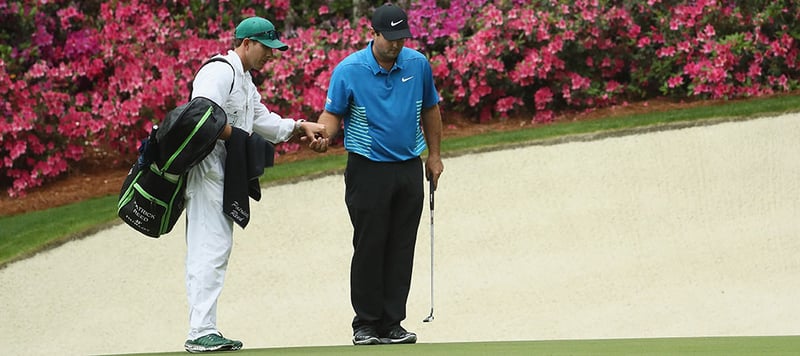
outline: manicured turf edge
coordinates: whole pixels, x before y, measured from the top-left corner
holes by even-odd
[[[740,337],[703,337],[691,338],[683,337],[661,338],[621,339],[522,341],[494,342],[438,343],[421,343],[413,345],[336,346],[250,349],[239,350],[235,355],[413,355],[602,355],[701,355],[705,356],[754,355],[796,355],[800,350],[800,336],[742,336]],[[148,355],[186,355],[185,351],[169,353],[145,354]]]

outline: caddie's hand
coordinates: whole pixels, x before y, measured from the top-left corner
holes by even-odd
[[[328,133],[324,124],[322,124],[311,122],[301,122],[301,134],[300,141],[309,141],[309,147],[318,152],[322,152],[327,149]],[[324,147],[323,151],[318,150]]]
[[[218,139],[224,140],[228,140],[232,134],[232,126],[226,123],[222,133],[219,135]]]
[[[300,124],[300,137],[302,141],[310,140],[312,141],[318,138],[327,138],[328,134],[326,128],[324,124],[314,123],[315,122],[302,121]]]

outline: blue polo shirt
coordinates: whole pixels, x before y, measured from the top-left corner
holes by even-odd
[[[393,68],[389,72],[382,68],[372,54],[372,41],[367,48],[351,54],[338,64],[332,74],[326,100],[325,110],[344,117],[344,145],[346,150],[363,156],[371,160],[385,162],[403,161],[417,157],[425,150],[426,146],[421,126],[421,113],[424,108],[429,108],[439,103],[439,96],[434,83],[430,65],[426,57],[417,51],[404,47],[400,52]]]

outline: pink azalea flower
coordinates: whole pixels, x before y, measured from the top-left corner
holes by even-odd
[[[571,89],[574,90],[579,90],[586,89],[590,87],[591,83],[590,79],[583,77],[576,73],[570,73],[569,75],[571,79],[572,83],[572,85]]]
[[[715,36],[716,33],[714,28],[712,25],[708,24],[705,28],[703,32],[707,37],[707,38],[711,38]]]
[[[676,75],[668,79],[667,83],[669,88],[674,88],[679,86],[683,84],[684,80],[683,76],[679,75]]]
[[[63,9],[57,11],[61,26],[63,29],[67,29],[71,28],[71,23],[70,23],[72,19],[76,19],[78,21],[82,21],[84,18],[84,14],[80,12],[73,6],[70,6]]]
[[[537,29],[536,37],[537,41],[542,42],[546,41],[550,39],[550,34],[546,25],[547,24],[541,24]]]
[[[515,97],[505,97],[497,100],[495,104],[495,110],[499,112],[504,113],[508,112],[514,109],[514,107],[521,101]]]
[[[660,58],[667,57],[672,57],[675,55],[676,51],[675,47],[671,46],[660,48],[656,51],[656,55]]]
[[[555,116],[553,111],[551,110],[540,110],[542,111],[537,111],[533,119],[532,118],[532,123],[548,123],[554,121]]]
[[[553,99],[553,94],[549,87],[544,87],[539,89],[535,92],[534,97],[535,105],[537,110],[544,110],[547,106]]]
[[[633,38],[639,37],[639,36],[641,32],[641,27],[638,25],[633,24],[629,29],[628,28],[626,34]]]
[[[613,80],[611,80],[606,83],[606,91],[611,93],[615,92],[623,86],[620,83]]]
[[[563,100],[564,98],[567,103],[572,103],[572,99],[570,86],[566,84],[565,83],[562,87],[561,93]]]

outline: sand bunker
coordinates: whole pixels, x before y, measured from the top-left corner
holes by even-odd
[[[541,145],[448,158],[436,198],[435,225],[435,322],[421,323],[430,311],[429,225],[428,207],[424,208],[405,327],[418,333],[422,343],[466,341],[800,334],[800,140],[800,115],[783,116],[557,145]],[[161,239],[149,239],[122,224],[0,269],[0,343],[5,351],[29,355],[123,353],[181,351],[188,326],[183,263],[185,252],[183,222]],[[227,282],[219,304],[219,327],[227,336],[243,340],[246,348],[350,344],[352,311],[349,302],[348,274],[351,230],[343,201],[344,183],[340,174],[300,183],[264,188],[262,201],[252,204],[254,218],[246,230],[236,228]],[[302,225],[299,215],[314,216]]]

